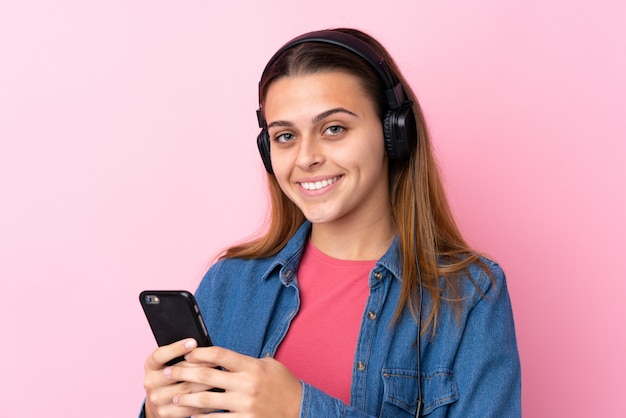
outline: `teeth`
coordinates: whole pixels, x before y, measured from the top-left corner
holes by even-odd
[[[313,190],[318,190],[327,187],[332,184],[338,180],[338,177],[333,177],[335,178],[314,182],[302,182],[301,184],[304,189],[312,191]]]

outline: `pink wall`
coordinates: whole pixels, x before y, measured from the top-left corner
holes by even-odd
[[[142,288],[195,288],[203,270],[217,250],[251,232],[262,222],[265,207],[261,165],[255,150],[256,83],[266,60],[287,38],[308,30],[341,25],[360,27],[379,37],[393,52],[418,93],[430,121],[456,213],[470,241],[500,261],[507,272],[515,310],[524,381],[523,404],[526,417],[625,417],[623,393],[626,370],[625,237],[626,121],[626,9],[623,2],[485,1],[462,2],[319,0],[303,5],[285,0],[213,2],[209,1],[156,1],[0,0],[0,351],[4,360],[0,391],[0,417],[34,416],[99,417],[134,416],[142,398],[143,359],[154,345],[136,298]]]

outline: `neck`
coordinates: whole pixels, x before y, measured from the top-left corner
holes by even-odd
[[[337,259],[352,260],[377,260],[387,251],[395,235],[395,231],[390,216],[385,216],[366,223],[360,222],[357,226],[341,222],[321,223],[312,225],[311,242],[322,252]]]

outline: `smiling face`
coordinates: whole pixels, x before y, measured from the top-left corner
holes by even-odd
[[[382,125],[372,98],[364,91],[357,77],[343,72],[324,72],[313,74],[279,78],[269,86],[263,107],[270,137],[271,162],[278,183],[283,191],[302,211],[307,219],[316,224],[339,224],[363,227],[380,221],[389,222],[391,217],[388,181],[388,164],[384,149]]]

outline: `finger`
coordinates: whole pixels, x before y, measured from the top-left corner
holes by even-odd
[[[193,410],[188,408],[182,410],[179,405],[175,405],[173,401],[178,395],[205,391],[209,389],[204,385],[186,382],[172,384],[147,392],[146,401],[146,408],[152,411],[159,411],[156,416],[171,417],[187,417],[195,413],[204,411]]]
[[[191,352],[185,356],[186,361],[193,363],[204,363],[213,365],[215,367],[219,367],[234,372],[244,370],[256,361],[256,358],[250,357],[219,346],[213,346],[209,347],[202,347]]]
[[[150,392],[147,399],[152,403],[158,405],[165,405],[163,404],[173,403],[173,400],[177,395],[198,392],[203,392],[212,388],[206,386],[206,385],[189,382],[182,382],[178,383],[172,384],[168,386],[164,386]]]
[[[144,378],[144,387],[146,391],[150,391],[163,386],[168,386],[181,381],[174,381],[165,377],[163,373],[163,369],[159,369],[157,370],[146,370]],[[200,364],[192,364],[184,361],[176,364],[177,367],[200,367]]]
[[[178,357],[184,356],[197,347],[197,342],[193,339],[184,339],[168,345],[160,347],[153,351],[146,361],[144,366],[146,371],[151,370],[159,370],[163,368],[166,363]]]
[[[196,393],[182,394],[174,397],[173,404],[183,408],[192,408],[208,414],[213,413],[216,411],[222,411],[226,410],[225,405],[232,403],[229,399],[233,396],[223,392],[194,392]],[[201,416],[203,415],[195,414],[194,416]]]
[[[195,408],[176,405],[171,402],[169,403],[158,407],[154,410],[159,417],[178,418],[184,418],[192,416],[198,416],[198,414],[203,414],[208,411],[196,408]]]
[[[183,381],[207,386],[210,389],[218,388],[221,389],[229,389],[231,385],[228,385],[230,373],[213,367],[191,367],[171,366],[163,369],[162,374],[164,379],[175,382],[181,382]]]

